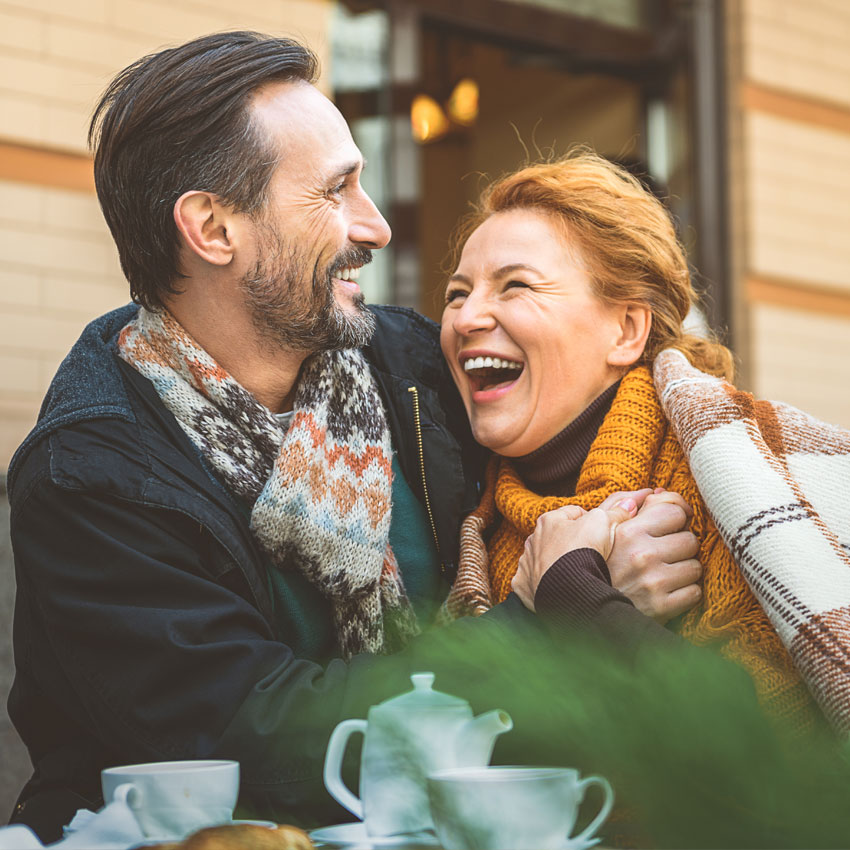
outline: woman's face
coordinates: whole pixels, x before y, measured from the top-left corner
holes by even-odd
[[[463,250],[460,262],[448,284],[442,321],[441,346],[465,405],[476,441],[502,456],[517,457],[532,452],[553,438],[623,374],[617,355],[623,336],[624,307],[605,305],[595,297],[577,249],[549,217],[533,210],[517,209],[493,215],[472,233]]]

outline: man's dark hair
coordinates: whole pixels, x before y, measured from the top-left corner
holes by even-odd
[[[288,38],[275,38],[252,32],[224,32],[201,37],[181,46],[143,57],[125,69],[112,81],[94,111],[87,141],[94,152],[94,174],[99,201],[119,252],[122,269],[129,282],[132,299],[153,310],[163,306],[163,296],[179,292],[179,240],[173,217],[174,202],[186,191],[209,191],[240,212],[254,213],[265,205],[267,189],[279,159],[249,111],[253,92],[272,81],[316,81],[319,61],[310,49]]]

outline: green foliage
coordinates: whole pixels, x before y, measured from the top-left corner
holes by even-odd
[[[626,808],[633,832],[651,847],[761,848],[850,847],[850,761],[847,750],[825,728],[804,738],[766,718],[757,703],[751,680],[741,669],[710,651],[683,644],[637,652],[569,634],[548,635],[501,628],[469,628],[460,623],[430,638],[423,663],[438,671],[436,688],[469,698],[476,711],[502,707],[512,715],[515,729],[499,738],[493,761],[502,763],[566,765],[607,776],[614,786],[619,805]],[[622,822],[613,821],[602,835],[609,843],[625,830]]]

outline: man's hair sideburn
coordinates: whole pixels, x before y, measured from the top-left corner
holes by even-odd
[[[193,190],[212,192],[239,212],[254,213],[265,205],[267,189],[278,160],[249,110],[253,92],[268,82],[301,80],[313,84],[318,76],[318,59],[310,49],[291,39],[275,38],[252,32],[224,32],[201,37],[183,45],[143,57],[116,75],[97,105],[89,128],[88,143],[93,150],[96,190],[103,213],[118,249],[122,269],[129,282],[132,299],[150,309],[162,308],[165,295],[179,293],[179,239],[173,216],[174,203],[183,193]]]

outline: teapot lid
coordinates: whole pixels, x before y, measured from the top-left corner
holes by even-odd
[[[430,672],[423,672],[410,675],[414,689],[380,703],[381,707],[401,708],[406,710],[415,709],[425,709],[464,708],[468,707],[467,701],[433,689],[435,674]]]

